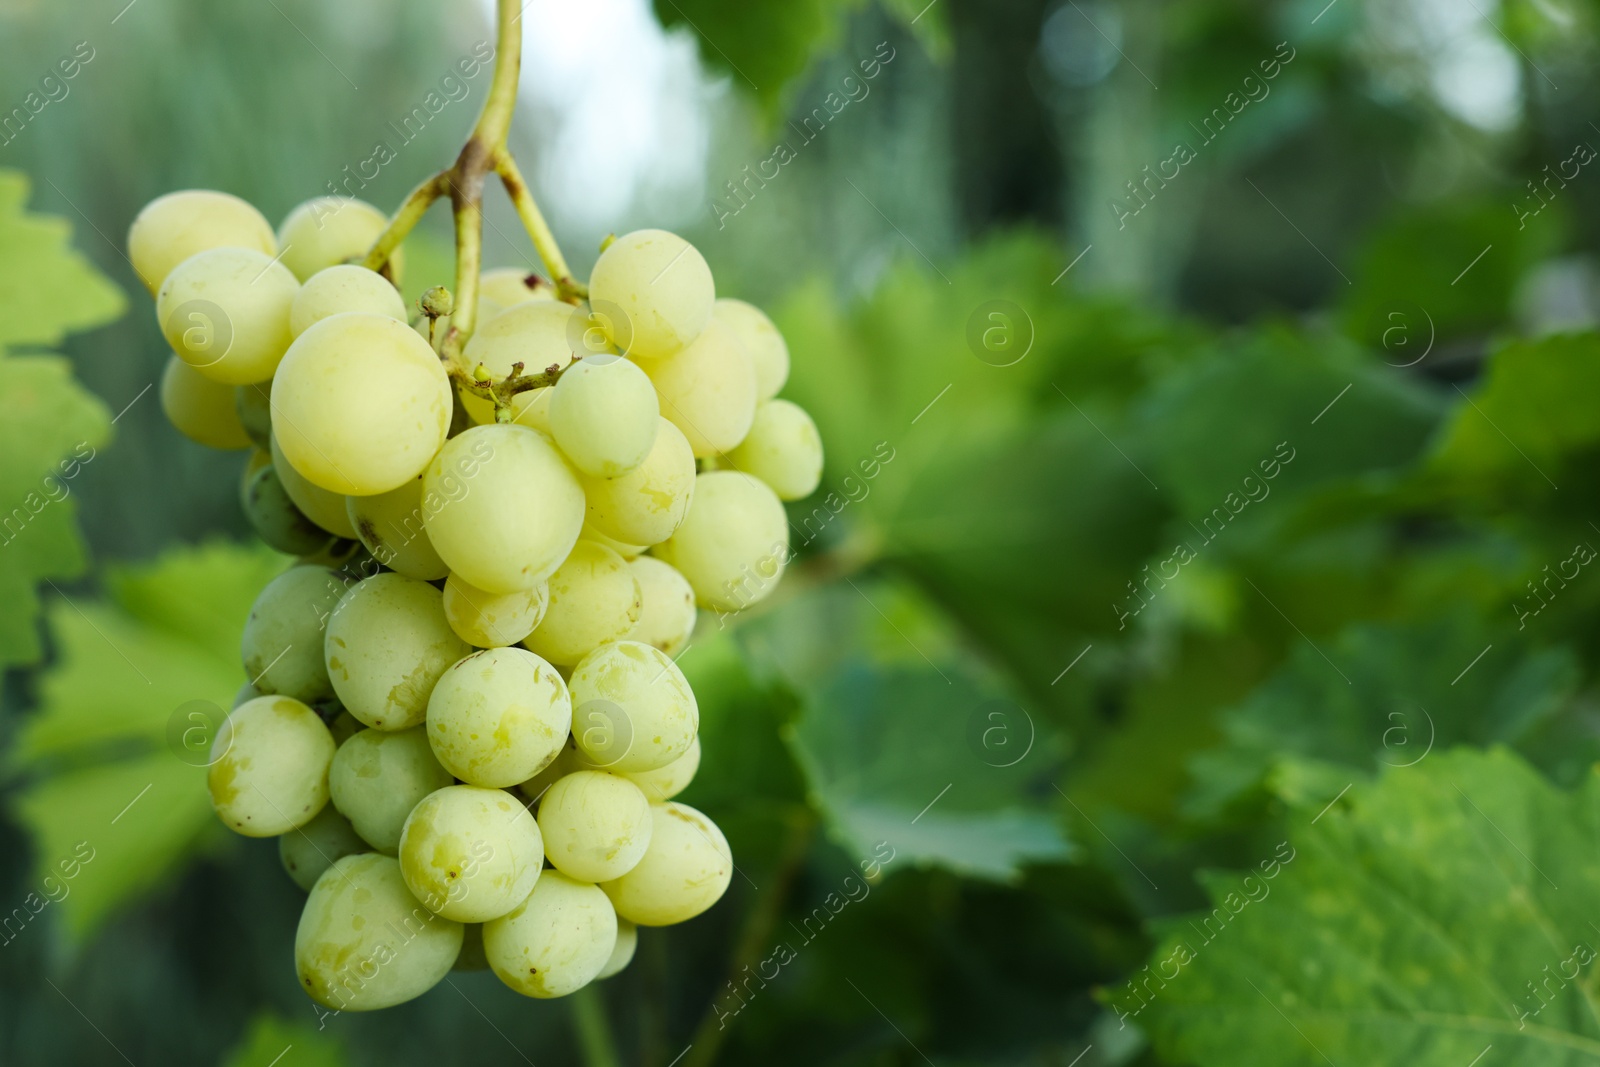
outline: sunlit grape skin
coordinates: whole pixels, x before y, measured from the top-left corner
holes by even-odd
[[[535,998],[551,998],[571,994],[598,976],[613,954],[618,919],[605,894],[592,884],[572,879],[557,870],[548,870],[541,877],[531,893],[514,911],[483,926],[485,951],[494,972],[515,991]]]
[[[213,807],[226,825],[246,837],[274,837],[312,820],[328,800],[327,776],[334,753],[333,738],[316,712],[297,700],[281,696],[264,696],[248,701],[232,711],[214,740],[207,781]]]
[[[755,368],[735,334],[721,322],[712,320],[691,344],[672,355],[642,364],[660,396],[660,413],[682,431],[697,458],[715,457],[736,447],[746,437],[754,417],[757,399]]]
[[[427,584],[392,573],[382,573],[357,583],[344,598],[328,622],[324,651],[332,685],[347,709],[369,727],[386,730],[408,729],[423,722],[432,687],[447,668],[471,650],[450,628],[444,615],[441,592]]]
[[[720,829],[696,809],[673,801],[651,805],[653,824],[650,845],[641,861],[620,878],[600,884],[621,917],[642,926],[660,926],[683,922],[705,911],[721,897],[731,881],[733,866],[731,852]]]
[[[418,802],[430,794],[453,783],[453,777],[437,761],[424,730],[421,726],[402,731],[361,730],[341,744],[330,765],[329,786],[331,802],[373,850],[390,855],[397,854],[404,821]]]
[[[406,884],[424,905],[444,917],[461,922],[484,922],[501,917],[524,901],[542,876],[543,844],[537,823],[518,798],[503,790],[456,784],[430,794],[411,811],[402,830],[399,857]]]
[[[282,262],[302,281],[308,280],[320,271],[364,255],[389,221],[384,213],[372,205],[354,198],[325,196],[310,199],[293,208],[278,228],[277,243],[283,249]],[[391,268],[399,279],[404,263],[404,249],[396,249],[391,256]]]
[[[449,668],[434,687],[427,712],[427,734],[438,760],[456,777],[474,786],[509,788],[533,776],[563,746],[571,725],[571,706],[567,686],[551,665],[523,648],[494,648],[470,654]]]
[[[630,357],[648,360],[671,355],[696,340],[710,319],[716,292],[709,267],[697,249],[676,235],[662,230],[640,230],[618,237],[601,254],[590,276],[590,300],[613,344]]]
[[[272,256],[279,250],[270,224],[252,205],[234,195],[208,190],[184,190],[165,194],[144,206],[131,224],[128,237],[128,257],[141,280],[154,295],[170,272],[183,261],[200,252],[223,247],[244,248]]]
[[[654,554],[679,570],[694,588],[698,602],[705,608],[724,612],[741,610],[771,595],[789,558],[788,521],[781,502],[768,486],[751,475],[732,470],[703,473],[697,479],[694,501],[684,522],[667,542],[654,548]]]
[[[292,273],[265,253],[242,248],[224,247],[200,252],[175,266],[160,286],[156,300],[156,320],[176,355],[213,381],[237,385],[271,379],[291,340],[288,315],[299,286]]]

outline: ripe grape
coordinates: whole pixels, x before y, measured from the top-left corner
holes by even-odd
[[[446,918],[461,922],[485,922],[506,914],[525,900],[540,878],[544,848],[536,820],[516,797],[502,790],[460,784],[440,789],[420,802],[407,819],[401,836],[399,859],[407,886],[426,906]]]
[[[537,656],[520,648],[496,648],[471,654],[449,668],[434,687],[427,710],[427,732],[436,757],[451,774],[469,784],[487,787],[509,787],[531,778],[564,744],[571,727],[571,706],[567,687],[553,667]]]
[[[241,504],[250,525],[267,545],[283,553],[299,556],[309,555],[328,544],[333,535],[314,524],[291,502],[269,458],[268,464],[250,473],[241,488]]]
[[[271,581],[256,598],[246,622],[241,643],[244,670],[261,693],[289,696],[306,703],[324,701],[335,695],[324,659],[324,630],[328,619],[347,589],[337,572],[325,567],[304,565],[292,567]]]
[[[798,500],[810,495],[819,485],[823,466],[822,446],[816,424],[802,408],[786,400],[770,400],[758,406],[751,430],[742,443],[728,454],[727,459],[731,467],[762,479],[783,501]]]
[[[368,495],[394,490],[420,473],[444,442],[450,425],[452,403],[448,376],[434,351],[408,325],[379,315],[348,311],[317,322],[292,343],[278,370],[271,392],[274,440],[294,467],[311,482],[334,493]]]
[[[627,772],[622,775],[638,786],[648,800],[654,804],[662,803],[677,795],[690,784],[698,768],[701,757],[701,745],[697,735],[688,751],[666,766],[652,770]]]
[[[738,446],[750,429],[756,407],[756,380],[753,364],[735,334],[720,322],[712,320],[692,344],[673,355],[643,364],[660,398],[660,412],[684,434],[696,457],[712,457]]]
[[[279,227],[278,242],[283,249],[282,261],[300,280],[305,281],[324,269],[365,255],[386,227],[388,219],[379,209],[358,199],[330,196],[309,199],[291,210]],[[393,272],[399,278],[403,265],[403,250],[396,249],[390,259]]]
[[[633,923],[619,919],[617,923],[617,938],[611,955],[596,977],[596,981],[614,976],[626,968],[635,954],[637,943],[637,927]]]
[[[574,712],[573,736],[577,747],[595,767],[623,773],[663,767],[687,751],[698,729],[698,709],[693,692],[672,659],[653,647],[633,641],[620,641],[598,647],[574,668],[569,683]]]
[[[283,696],[263,696],[247,702],[231,712],[214,740],[208,775],[208,787],[213,807],[230,829],[249,837],[274,837],[310,821],[328,800],[327,772],[335,751],[333,738],[317,713],[299,701]]]
[[[348,819],[355,830],[373,849],[392,856],[397,853],[405,819],[423,798],[454,783],[453,778],[439,763],[430,746],[424,727],[392,732],[362,729],[341,744],[330,765],[329,790],[333,807]]]
[[[544,794],[539,807],[538,822],[550,862],[561,872],[579,881],[598,882],[621,877],[641,859],[649,843],[652,824],[649,802],[639,787],[628,779],[601,771],[580,770],[562,777]]]
[[[668,563],[654,557],[642,556],[630,561],[629,565],[640,587],[643,609],[636,625],[629,635],[630,639],[654,646],[668,656],[675,656],[688,640],[697,620],[694,592],[686,579]]]
[[[548,584],[540,583],[530,590],[520,590],[507,594],[492,594],[471,585],[452,573],[448,578],[442,595],[447,619],[453,630],[471,645],[482,648],[504,647],[518,643],[530,633],[543,617],[548,605]]]
[[[516,362],[524,363],[523,373],[529,375],[541,374],[551,366],[566,367],[573,357],[569,334],[574,308],[564,303],[540,300],[522,303],[482,323],[468,342],[464,352],[466,364],[471,368],[481,363],[496,381],[506,377]],[[494,423],[494,405],[490,401],[464,391],[461,395],[462,405],[475,423]],[[521,415],[533,398],[525,391],[512,399],[513,421],[521,421]]]
[[[250,203],[229,194],[206,190],[185,190],[167,194],[148,203],[133,220],[128,237],[128,256],[138,276],[153,295],[159,290],[163,281],[176,266],[199,252],[227,246],[258,251],[270,257],[278,251],[270,224]]]
[[[266,382],[241,385],[235,388],[235,408],[242,427],[254,445],[263,450],[270,448],[271,423],[270,418],[270,379]]]
[[[408,317],[404,299],[394,285],[381,275],[360,266],[344,264],[325,268],[306,280],[291,304],[290,317],[290,334],[296,338],[315,323],[336,314],[348,312],[361,312],[380,315],[406,324]]]
[[[492,269],[482,273],[479,282],[479,324],[485,324],[491,316],[509,309],[529,300],[554,301],[555,289],[548,281],[526,268],[509,267]]]
[[[278,837],[280,862],[297,886],[309,892],[323,872],[342,857],[368,851],[368,845],[356,833],[347,819],[331,805],[326,805],[318,815],[303,826]]]
[[[619,917],[643,926],[661,926],[682,922],[704,912],[722,896],[731,881],[733,862],[725,837],[715,824],[694,808],[673,801],[651,805],[652,825],[650,844],[641,860],[625,875],[600,885],[614,906]]]
[[[751,357],[757,379],[757,400],[764,401],[773,398],[783,387],[789,374],[790,360],[787,344],[769,317],[759,309],[741,300],[723,298],[716,301],[712,313],[713,319],[722,323],[736,334]]]
[[[299,286],[292,273],[268,254],[244,248],[224,247],[197,253],[171,269],[157,294],[157,320],[175,354],[208,378],[231,385],[269,380],[290,345],[289,311]]]
[[[492,970],[511,989],[530,997],[553,998],[571,994],[595,978],[611,957],[617,934],[617,917],[603,892],[596,886],[567,877],[558,870],[546,871],[525,900],[503,917],[484,924],[484,948]]]
[[[307,480],[286,458],[275,435],[269,443],[276,477],[283,491],[299,510],[313,523],[332,534],[348,540],[357,540],[357,533],[349,518],[345,496],[323,488]]]
[[[695,457],[687,439],[674,423],[661,417],[651,451],[642,464],[619,477],[606,479],[579,476],[587,501],[587,522],[600,533],[629,545],[654,545],[669,538],[687,513],[695,485]]]
[[[718,611],[737,611],[761,600],[773,591],[788,559],[788,521],[782,505],[773,491],[757,478],[737,471],[716,471],[698,475],[693,500],[685,520],[669,540],[655,548],[654,554],[676,568],[689,581],[701,606]]]
[[[711,272],[702,255],[684,239],[662,230],[639,230],[616,239],[601,253],[592,271],[589,288],[591,301],[611,342],[632,358],[657,359],[678,352],[697,338],[710,320],[715,291]]]
[[[471,650],[450,628],[444,616],[441,593],[430,585],[392,573],[382,573],[358,582],[346,595],[327,624],[325,650],[330,679],[340,700],[357,719],[378,730],[403,730],[423,723],[432,687],[448,667]]]
[[[231,450],[251,447],[252,440],[241,420],[235,404],[234,388],[206,377],[173,354],[167,361],[160,384],[160,404],[168,419],[178,431],[197,443],[216,449]]]
[[[628,634],[640,618],[642,604],[639,584],[627,562],[616,552],[597,543],[580,540],[548,581],[548,608],[540,624],[522,641],[523,646],[556,665],[571,666],[597,647]]]
[[[346,497],[348,519],[360,541],[380,564],[407,577],[432,582],[447,576],[448,568],[434,549],[426,534],[423,507],[423,479],[421,473],[389,492],[366,496]]]
[[[649,377],[632,362],[619,357],[590,356],[568,367],[552,390],[549,412],[551,431],[558,446],[581,472],[592,477],[614,478],[637,468],[652,451],[660,415],[656,394]]]

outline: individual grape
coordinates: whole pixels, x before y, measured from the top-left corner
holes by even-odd
[[[443,444],[450,425],[452,405],[448,375],[431,347],[403,322],[369,313],[347,312],[319,321],[298,337],[284,357],[272,386],[273,439],[296,469],[311,482],[336,494],[371,495],[396,489],[421,472]]]
[[[229,829],[250,837],[274,837],[306,823],[320,811],[328,799],[328,770],[335,748],[330,732],[315,711],[299,701],[284,696],[264,696],[247,702],[231,712],[214,740],[207,781],[213,807]]]
[[[291,304],[290,329],[292,337],[298,337],[315,323],[336,314],[354,312],[375,314],[404,323],[409,319],[404,299],[391,282],[380,274],[352,264],[342,264],[325,268],[306,280]]]
[[[275,469],[269,462],[267,466],[256,470],[242,486],[241,503],[247,519],[260,538],[272,548],[290,555],[305,556],[329,544],[333,535],[315,524],[300,511],[289,498]]]
[[[823,467],[822,443],[816,425],[809,415],[797,405],[785,400],[771,400],[759,405],[750,431],[743,441],[726,456],[730,467],[755,476],[765,483],[784,501],[798,500],[810,495],[819,484]]]
[[[244,430],[253,444],[258,448],[265,450],[270,448],[271,425],[270,410],[270,379],[266,382],[236,386],[234,402],[237,415]]]
[[[539,806],[538,821],[548,859],[559,871],[579,881],[597,882],[618,878],[638,863],[648,847],[652,825],[649,802],[638,786],[626,778],[600,771],[577,771],[558,780],[545,794]]]
[[[548,585],[543,581],[531,589],[504,594],[492,594],[473,586],[453,574],[448,577],[443,593],[443,603],[448,622],[456,634],[473,646],[484,648],[502,647],[516,644],[528,635],[543,617],[548,605]]]
[[[464,934],[462,948],[453,967],[455,971],[480,971],[489,969],[489,964],[484,950],[482,932],[482,924],[476,923],[463,924]]]
[[[698,768],[701,757],[701,745],[697,735],[688,751],[666,766],[652,770],[628,772],[622,775],[635,783],[652,804],[662,803],[674,797],[690,784]]]
[[[301,987],[318,1003],[338,1011],[363,1011],[390,1007],[421,995],[439,982],[451,969],[463,945],[463,927],[424,908],[406,887],[396,859],[367,852],[339,860],[316,881],[303,909],[295,935],[294,956]]]
[[[313,523],[327,532],[348,540],[357,540],[357,533],[349,519],[345,496],[326,489],[306,479],[289,461],[282,451],[277,435],[269,442],[276,478],[283,491],[299,510]]]
[[[387,225],[387,217],[376,207],[355,198],[324,196],[305,201],[290,211],[278,228],[278,243],[283,249],[282,261],[302,282],[326,268],[365,256]],[[403,249],[397,248],[391,256],[391,266],[398,280],[404,264]]]
[[[656,394],[649,377],[633,363],[620,357],[590,356],[568,366],[552,390],[549,413],[552,437],[578,470],[592,477],[613,478],[639,467],[652,451],[660,415]]]
[[[651,804],[652,827],[650,844],[641,860],[627,874],[599,885],[613,903],[619,917],[643,926],[662,926],[683,922],[704,912],[722,896],[731,881],[733,862],[728,843],[719,828],[699,811],[679,802]]]
[[[528,780],[518,785],[516,790],[530,802],[537,804],[552,785],[566,775],[583,768],[577,763],[577,752],[570,737],[566,741],[551,758],[549,763]]]
[[[546,435],[512,423],[477,426],[448,441],[429,466],[424,480],[424,501],[442,500],[440,507],[426,511],[426,528],[434,547],[453,573],[476,587],[498,595],[533,587],[551,576],[575,545],[585,510],[583,491],[565,459]]]
[[[566,367],[574,357],[569,335],[575,309],[564,303],[540,300],[522,303],[483,322],[467,343],[464,353],[466,364],[471,368],[481,363],[495,380],[507,377],[516,362],[523,363],[523,373],[529,375],[541,374],[551,366]],[[493,402],[464,391],[461,395],[462,405],[475,423],[494,423]],[[514,421],[518,421],[532,398],[527,392],[515,396],[511,403]]]
[[[602,534],[630,545],[654,545],[669,538],[687,513],[694,489],[696,472],[694,453],[682,432],[666,418],[660,418],[652,450],[641,465],[617,478],[603,479],[578,476],[586,496],[587,522]]]
[[[650,646],[630,640],[600,646],[576,666],[568,683],[574,710],[573,736],[577,747],[596,767],[621,773],[664,767],[688,750],[698,729],[698,708],[691,688],[669,656]]]
[[[580,540],[548,581],[549,606],[542,620],[522,642],[526,648],[551,662],[566,666],[574,665],[597,646],[627,636],[641,616],[642,604],[639,584],[627,562],[616,552],[599,544]]]
[[[590,299],[610,340],[629,357],[650,360],[672,355],[693,342],[709,322],[716,292],[710,270],[700,252],[680,237],[662,230],[639,230],[615,239],[601,254],[592,270],[589,287]]]
[[[393,573],[384,573],[362,580],[350,589],[327,624],[325,650],[330,679],[340,700],[355,717],[375,730],[404,730],[424,722],[431,689],[446,669],[471,650],[450,628],[444,616],[441,592],[428,584]]]
[[[592,884],[571,879],[556,869],[545,872],[526,899],[503,917],[484,924],[484,948],[493,972],[510,988],[526,996],[544,999],[566,996],[592,981],[611,958],[617,935],[617,918],[605,894]]]
[[[654,557],[642,556],[630,561],[629,566],[639,584],[643,609],[636,625],[629,635],[630,639],[651,645],[669,656],[676,656],[686,643],[696,624],[697,614],[693,590],[686,579],[671,565]]]
[[[563,746],[571,728],[571,705],[566,685],[550,665],[532,653],[516,648],[495,648],[470,654],[447,670],[433,689],[427,712],[427,733],[437,759],[451,774],[469,784],[487,787],[510,787],[530,778]]]
[[[756,407],[756,382],[753,364],[734,333],[720,322],[713,320],[689,346],[670,356],[643,364],[659,395],[661,414],[681,430],[697,457],[711,457],[736,447],[749,431]]]
[[[162,283],[156,299],[157,321],[176,355],[209,379],[234,385],[269,380],[290,345],[289,310],[299,286],[292,273],[268,254],[244,248],[224,247],[201,252],[177,264]]]
[[[606,979],[619,973],[627,967],[635,953],[637,945],[637,927],[633,923],[619,919],[617,923],[617,938],[611,955],[596,977],[596,980]]]
[[[173,354],[168,360],[160,384],[160,404],[168,419],[179,432],[197,443],[216,449],[229,450],[248,448],[252,444],[235,407],[233,388],[206,377]]]
[[[232,246],[275,256],[277,248],[271,225],[250,203],[229,194],[206,190],[186,190],[169,193],[148,203],[135,218],[128,234],[128,256],[137,274],[153,296],[174,267],[196,254],[211,249]]]
[[[325,806],[319,814],[303,826],[285,833],[278,838],[280,862],[293,881],[303,890],[310,891],[322,873],[343,857],[368,851],[367,843],[358,836],[346,818],[331,806]]]
[[[332,806],[348,819],[356,832],[375,850],[392,856],[398,852],[404,821],[416,805],[429,794],[453,784],[453,777],[439,763],[430,746],[423,726],[394,732],[363,729],[341,744],[330,765],[329,788]]]
[[[401,839],[399,857],[406,884],[424,904],[446,918],[461,922],[485,922],[505,915],[525,900],[540,878],[544,849],[536,820],[516,797],[502,790],[456,784],[439,790],[421,801],[406,820]]]
[[[717,471],[698,475],[693,501],[684,522],[670,539],[654,549],[654,554],[676,568],[689,581],[701,606],[718,611],[738,611],[759,601],[774,590],[788,558],[788,521],[782,505],[771,489],[755,477],[736,471]]]
[[[255,600],[245,625],[241,644],[244,669],[262,693],[285,695],[309,704],[330,699],[334,694],[324,659],[324,630],[328,619],[346,591],[345,583],[335,571],[321,566],[294,566],[269,582]]]
[[[791,363],[788,348],[783,336],[765,313],[744,301],[722,297],[715,302],[712,317],[726,326],[736,334],[752,360],[756,376],[758,401],[766,401],[777,395],[787,380]]]
[[[448,568],[433,548],[425,529],[423,502],[423,478],[420,473],[395,489],[375,495],[347,497],[347,517],[362,544],[380,564],[407,577],[433,582],[447,576]]]
[[[508,310],[528,300],[555,301],[555,290],[552,284],[537,274],[524,267],[497,268],[482,272],[479,282],[480,306],[479,323],[487,323],[486,305],[497,311]]]

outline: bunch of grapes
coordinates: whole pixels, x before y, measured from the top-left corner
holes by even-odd
[[[788,377],[788,347],[767,316],[747,303],[715,297],[711,272],[698,250],[669,232],[645,230],[606,242],[587,286],[561,287],[522,269],[484,274],[475,329],[459,354],[448,346],[453,296],[430,289],[412,315],[395,285],[398,255],[376,272],[361,263],[389,220],[360,200],[317,199],[294,209],[276,232],[250,204],[221,192],[185,191],[158,198],[140,212],[129,233],[129,257],[156,300],[158,320],[173,351],[160,386],[163,409],[180,432],[209,447],[253,450],[243,469],[242,506],[264,542],[300,560],[260,592],[242,638],[247,682],[212,745],[208,782],[214,809],[229,828],[249,837],[278,837],[283,867],[308,895],[295,937],[294,956],[304,990],[330,1009],[375,1010],[421,995],[454,968],[489,968],[516,992],[559,998],[628,965],[639,927],[682,923],[711,907],[728,887],[734,863],[723,833],[703,814],[675,800],[700,763],[696,697],[673,659],[690,643],[699,610],[736,612],[771,594],[790,554],[784,502],[811,494],[822,472],[821,440],[807,413],[776,395]]]

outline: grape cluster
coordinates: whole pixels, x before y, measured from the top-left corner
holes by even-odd
[[[387,224],[383,213],[354,199],[317,199],[294,209],[276,232],[250,204],[222,193],[186,190],[156,199],[132,223],[128,249],[173,351],[160,386],[164,412],[184,435],[217,449],[253,448],[243,473],[243,509],[264,542],[300,560],[268,584],[253,605],[242,642],[247,682],[212,745],[208,782],[214,809],[229,828],[249,837],[278,837],[283,867],[308,894],[293,949],[302,987],[320,1003],[342,1011],[385,1008],[424,993],[454,968],[489,968],[515,991],[557,998],[623,969],[634,954],[636,927],[680,923],[709,909],[728,887],[734,863],[723,833],[701,813],[672,799],[694,778],[700,759],[696,697],[673,659],[690,642],[699,609],[735,612],[770,595],[790,554],[783,501],[808,496],[821,478],[821,440],[804,410],[775,396],[789,375],[787,344],[764,313],[738,300],[716,299],[710,270],[697,249],[673,234],[648,229],[606,242],[582,299],[522,269],[483,275],[477,327],[450,373],[448,304],[433,289],[413,316],[388,274],[358,264]],[[527,367],[555,383],[504,394],[472,386],[513,381]]]

